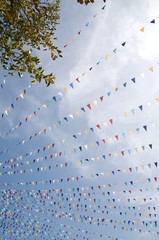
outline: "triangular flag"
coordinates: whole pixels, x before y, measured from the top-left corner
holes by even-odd
[[[67,117],[62,118],[67,121],[68,123],[68,121]]]
[[[125,88],[127,86],[127,82],[126,81],[123,85]]]
[[[152,150],[152,144],[149,144],[149,146]]]
[[[143,109],[143,105],[140,105],[139,108],[142,112]]]
[[[152,72],[154,72],[154,68],[152,67],[151,67],[148,69]]]
[[[77,80],[76,81],[80,83],[79,77],[75,79]]]
[[[155,19],[154,18],[152,21],[149,22],[154,24],[155,23]]]
[[[117,140],[119,139],[117,134],[115,137]]]
[[[115,54],[117,49],[117,48],[116,47],[113,51]]]
[[[109,56],[107,55],[105,55],[104,59],[107,60],[108,60]]]
[[[24,99],[23,94],[21,92],[20,97]]]
[[[136,130],[139,134],[139,128],[138,128]]]
[[[135,78],[130,79],[135,83],[136,82]]]
[[[144,73],[141,73],[140,75],[143,79],[145,77]]]
[[[143,27],[139,30],[142,32],[144,32],[144,27]]]
[[[104,97],[102,96],[101,96],[100,99],[102,102]]]
[[[56,101],[56,97],[54,97],[56,96],[52,97],[53,100]]]
[[[96,128],[101,129],[100,125],[99,124],[95,126],[98,127]]]
[[[124,151],[121,151],[121,153],[124,157]]]
[[[158,165],[158,162],[154,162],[154,164],[157,168]]]
[[[82,106],[81,110],[85,112],[84,106],[83,108]]]
[[[113,119],[111,119],[109,120],[112,125],[113,123]]]
[[[74,88],[73,83],[71,83],[69,84],[71,88]]]
[[[134,115],[135,112],[135,109],[131,109],[131,111]]]
[[[87,104],[87,106],[91,111],[91,104]]]
[[[154,179],[157,183],[157,177],[154,177]]]
[[[146,130],[144,131],[147,131],[147,125],[146,125],[142,127]]]
[[[107,95],[110,96],[111,92],[107,92]]]
[[[126,42],[124,42],[120,45],[125,46],[126,44]]]

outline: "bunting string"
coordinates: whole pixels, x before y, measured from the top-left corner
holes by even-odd
[[[118,152],[119,151],[112,152],[114,153],[109,153],[107,154],[105,153],[100,156],[93,157],[87,158],[83,160],[77,160],[66,162],[58,163],[54,163],[56,164],[55,167],[58,168],[62,168],[70,166],[70,167],[75,166],[82,165],[89,162],[101,161],[103,158],[103,160],[107,160],[107,156],[109,158],[115,157],[116,158],[123,157],[123,158],[127,155],[129,156],[134,153],[141,153],[141,151],[145,151],[150,148],[151,151],[153,146],[152,144],[148,144],[148,146],[143,145],[139,147],[136,147],[130,148],[126,150],[125,149]],[[55,158],[55,154],[52,155],[49,156],[47,155],[43,157],[40,157],[36,159],[28,160],[18,163],[11,164],[9,165],[3,166],[3,169],[6,170],[7,168],[12,169],[20,167],[27,166],[35,164],[40,163],[49,159],[55,160],[52,158]],[[56,156],[60,157],[64,155],[64,153],[61,152],[56,154],[58,155]],[[0,164],[1,167],[3,165],[1,164]],[[75,150],[78,151],[78,150],[79,149]],[[71,151],[70,154],[72,153]]]
[[[20,174],[24,174],[28,173],[33,174],[36,172],[38,172],[40,173],[44,171],[52,171],[56,168],[55,167],[59,167],[58,166],[57,164],[53,169],[53,166],[51,165],[45,165],[47,166],[35,167],[28,169],[26,169],[26,168],[22,170],[23,169],[11,171],[0,172],[0,177],[1,177],[7,174],[10,175],[14,175],[19,173]],[[124,168],[125,169],[119,169],[111,171],[113,175],[117,174],[118,173],[125,174],[130,171],[130,173],[134,173],[136,170],[136,172],[141,171],[145,171],[145,167],[147,169],[151,169],[153,166],[157,168],[158,168],[158,162],[152,162],[154,163],[149,163],[140,165],[133,167],[129,167],[128,169]],[[71,166],[73,166],[73,161],[69,163],[62,163],[60,164],[60,168]],[[78,163],[76,163],[76,162],[80,162],[78,161],[75,162],[75,164],[74,166],[77,167]],[[109,174],[109,172],[108,172],[104,174]],[[97,157],[97,161],[99,161],[98,159]]]
[[[83,179],[86,180],[92,179],[95,178],[100,178],[104,176],[107,177],[114,176],[114,175],[111,171],[110,173],[104,172],[100,172],[89,175],[83,176],[84,175],[79,176],[67,177],[59,179],[50,179],[38,181],[15,182],[5,183],[1,183],[0,186],[30,186],[30,185],[34,186],[41,185],[56,184],[60,184],[68,182],[72,182],[77,181],[77,182]],[[152,178],[148,178],[146,179],[147,180],[141,179],[141,184],[145,184],[145,181],[148,181],[150,184],[153,180],[154,184],[156,182],[158,182],[158,178],[155,176]],[[120,182],[121,187],[123,184],[128,185],[133,185],[135,183],[139,183],[140,181],[138,180],[134,181],[132,181],[124,182],[125,183]],[[109,183],[108,186],[111,185],[109,186],[113,185]],[[114,183],[114,187],[116,184]]]

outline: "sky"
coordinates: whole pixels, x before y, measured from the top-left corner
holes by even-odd
[[[60,21],[56,34],[59,40],[57,44],[62,51],[63,58],[52,62],[48,52],[37,52],[46,73],[56,73],[56,80],[55,84],[47,88],[44,83],[30,85],[31,80],[27,72],[22,78],[5,76],[6,72],[1,71],[1,82],[4,86],[0,88],[0,113],[5,115],[0,120],[0,160],[1,164],[0,189],[1,219],[0,239],[87,239],[95,240],[100,239],[140,240],[145,239],[156,240],[159,224],[158,209],[159,207],[158,177],[158,117],[159,99],[158,74],[159,36],[158,32],[159,22],[159,2],[155,0],[124,1],[120,0],[103,2],[99,1],[87,6],[78,4],[74,1],[66,0],[61,2]],[[7,107],[14,103],[14,108],[9,112]]]

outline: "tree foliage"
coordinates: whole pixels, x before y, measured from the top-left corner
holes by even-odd
[[[57,39],[55,35],[56,27],[59,22],[60,14],[59,15],[60,7],[60,0],[55,0],[51,4],[49,0],[0,0],[0,39],[1,37],[0,46],[0,58],[3,68],[8,71],[9,75],[14,75],[15,72],[18,72],[19,76],[22,77],[24,72],[28,72],[33,81],[37,80],[38,82],[45,81],[47,86],[54,83],[55,77],[52,73],[46,75],[43,68],[39,66],[40,60],[37,56],[36,51],[49,50],[52,60],[56,60],[58,57],[62,57],[61,52],[58,48],[54,43]],[[78,3],[82,4],[86,4],[93,3],[95,0],[77,0]]]
[[[43,68],[39,65],[41,60],[35,55],[35,50],[49,50],[51,55],[52,60],[56,60],[58,57],[62,57],[61,52],[54,44],[57,39],[55,36],[56,27],[58,23],[59,19],[59,8],[60,0],[56,0],[55,2],[51,3],[47,0],[46,1],[36,0],[1,0],[0,7],[0,39],[1,37],[0,46],[0,57],[3,68],[7,70],[12,75],[16,72],[18,72],[19,76],[22,76],[24,72],[28,72],[33,80],[34,81],[35,79],[40,82],[44,79],[48,87],[52,83],[54,83],[55,77],[52,73],[47,75],[44,72]]]
[[[87,4],[92,3],[94,3],[94,0],[77,0],[78,3],[83,4],[83,3],[87,5]]]

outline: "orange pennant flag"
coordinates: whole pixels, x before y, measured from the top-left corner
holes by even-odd
[[[65,86],[64,91],[66,94],[67,92],[67,88]]]
[[[10,105],[7,110],[8,112],[8,114],[11,110],[10,109]]]
[[[107,62],[109,56],[107,55],[106,54],[104,58]]]
[[[145,30],[143,26],[140,30],[141,32],[145,32],[143,31]]]

